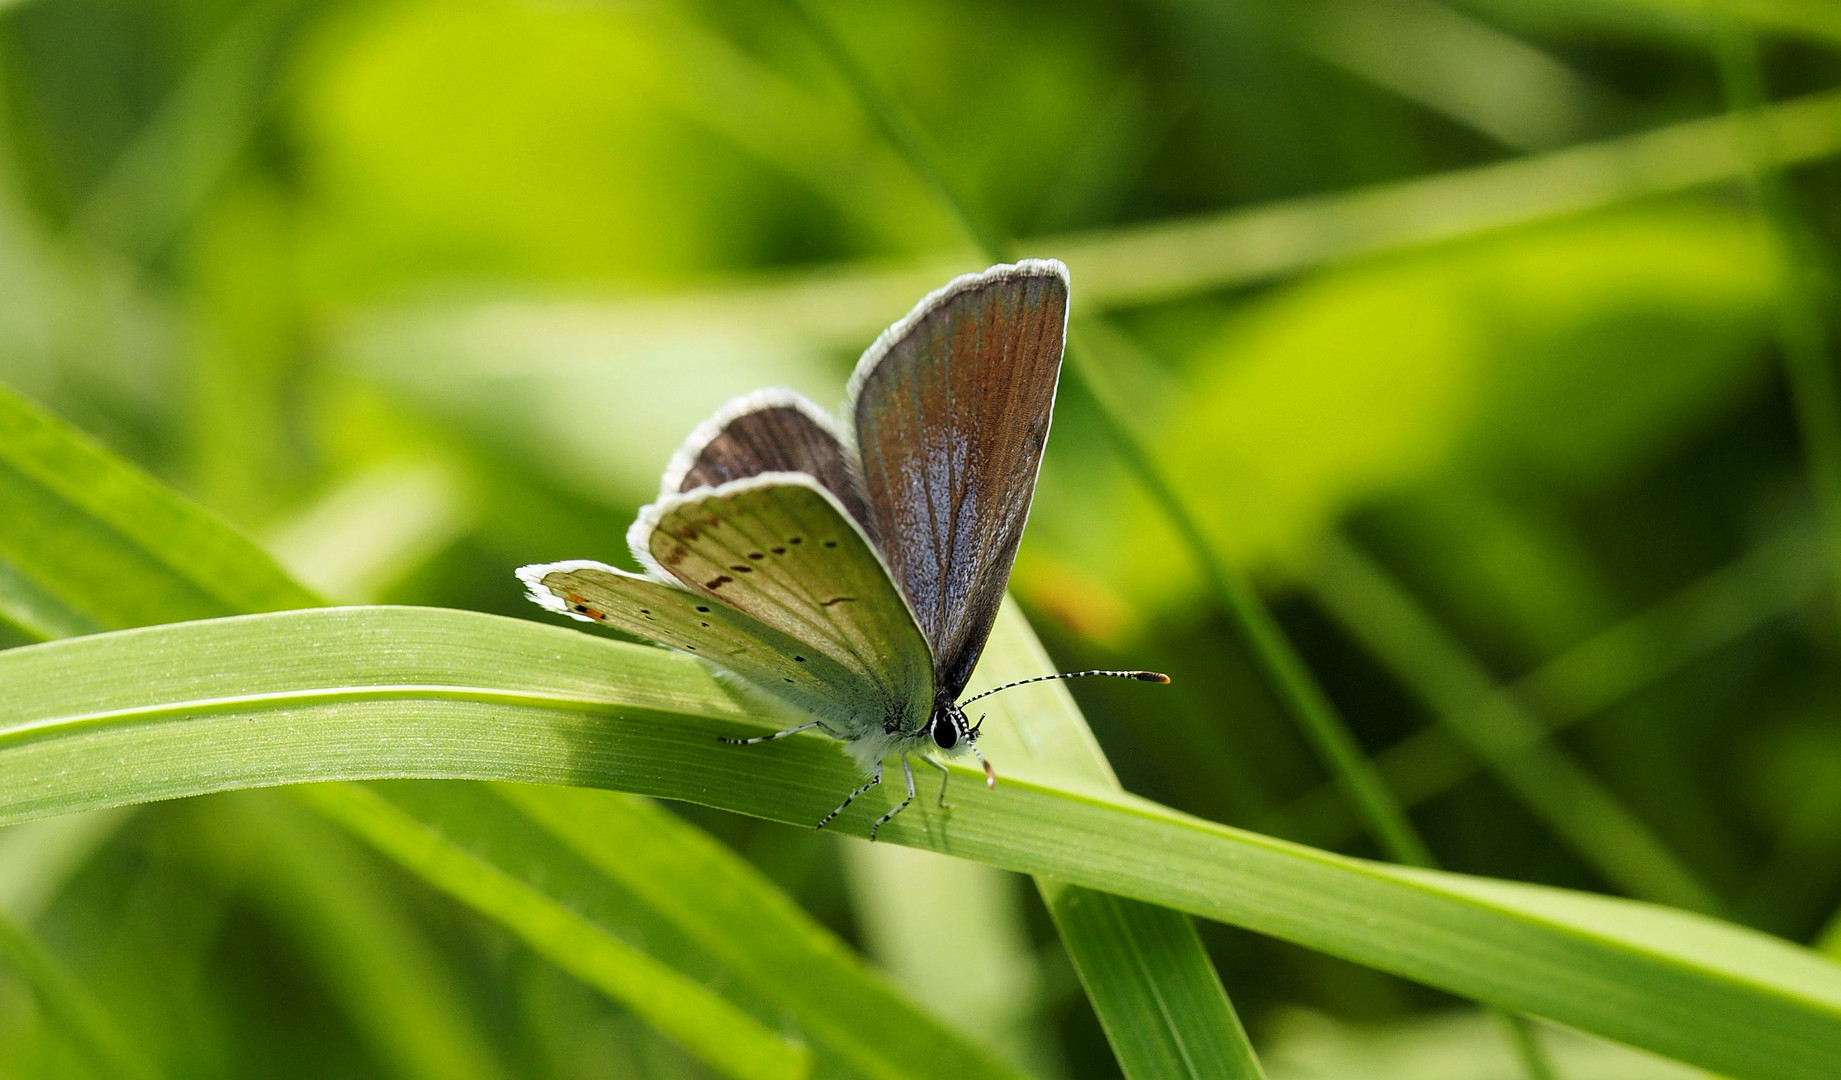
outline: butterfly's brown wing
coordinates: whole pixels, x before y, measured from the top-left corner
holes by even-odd
[[[836,497],[860,524],[866,524],[861,495],[830,415],[800,395],[785,389],[764,389],[733,399],[692,432],[668,464],[661,485],[661,497],[772,472],[801,472],[813,477]]]
[[[925,300],[881,337],[859,363],[845,407],[845,422],[859,456],[866,509],[886,560],[935,654],[938,689],[943,696],[957,698],[972,673],[997,613],[1023,531],[1048,431],[1063,350],[1068,296],[1067,270],[1059,262],[1032,260],[957,279]]]

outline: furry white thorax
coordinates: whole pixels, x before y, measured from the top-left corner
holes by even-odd
[[[951,758],[958,758],[972,752],[973,741],[962,737],[951,750],[940,748],[932,739],[929,733],[931,729],[927,724],[916,734],[887,733],[870,735],[843,741],[843,747],[865,776],[872,775],[878,765],[893,754],[923,754]]]

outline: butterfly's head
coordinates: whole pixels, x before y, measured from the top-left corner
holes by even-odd
[[[971,750],[979,735],[979,725],[971,723],[963,710],[953,702],[941,702],[936,707],[931,718],[928,734],[935,745],[944,753],[956,756]]]
[[[982,721],[972,722],[957,703],[942,700],[935,708],[929,724],[928,737],[941,752],[949,756],[958,756],[968,752],[978,758],[986,774],[987,786],[995,786],[995,775],[990,764],[976,748]]]

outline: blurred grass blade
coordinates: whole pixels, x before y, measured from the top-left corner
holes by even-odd
[[[1171,1078],[1220,1078],[1224,1080],[1263,1080],[1264,1073],[1190,922],[1176,912],[1084,888],[1041,879],[1046,904],[1070,951],[1081,950],[1074,963],[1126,1077],[1136,1080]],[[1159,935],[1174,935],[1176,942],[1154,940]],[[1165,970],[1150,970],[1152,964],[1166,965]]]
[[[311,606],[318,600],[287,577],[266,553],[223,523],[98,446],[72,428],[0,387],[0,505],[7,508],[0,530],[0,601],[9,620],[46,637],[89,627],[109,629],[237,613]]]
[[[854,783],[850,762],[826,739],[792,738],[747,756],[722,748],[715,735],[765,726],[693,659],[523,621],[441,609],[362,608],[286,612],[98,635],[0,652],[0,821],[259,784],[373,776],[471,777],[599,786],[693,801],[809,827]],[[1709,1068],[1769,1080],[1841,1075],[1841,970],[1804,949],[1710,919],[1633,902],[1351,859],[1219,826],[1031,764],[1048,749],[1019,736],[989,752],[1006,779],[988,793],[963,769],[950,812],[922,800],[882,831],[887,838],[1216,919]],[[1007,619],[994,634],[981,678],[1028,675],[1035,646]],[[414,858],[434,839],[365,802],[366,823],[382,821]],[[862,836],[887,798],[852,808],[834,827]],[[1026,686],[1006,695],[1011,718],[1042,707]],[[1021,729],[1031,738],[1074,737],[1053,726]]]
[[[213,816],[210,830],[223,874],[241,888],[253,889],[270,913],[292,934],[356,1029],[399,1077],[428,1080],[497,1080],[508,1075],[457,990],[456,972],[446,965],[420,927],[352,842],[277,793],[255,792],[219,802],[224,812]]]
[[[1841,586],[1841,386],[1834,371],[1824,299],[1832,301],[1834,282],[1818,241],[1810,235],[1780,170],[1773,132],[1759,115],[1765,101],[1764,77],[1755,40],[1731,18],[1719,18],[1715,28],[1714,51],[1728,107],[1742,133],[1748,154],[1747,173],[1753,199],[1790,271],[1778,302],[1776,336],[1795,411],[1809,485],[1815,498],[1828,548],[1832,579]]]
[[[1304,198],[1199,218],[1144,225],[1081,236],[1034,238],[1018,249],[1061,257],[1073,271],[1079,315],[1098,308],[1143,304],[1281,276],[1334,261],[1446,240],[1741,178],[1750,165],[1741,123],[1730,116],[1715,116],[1504,162],[1330,195]],[[1776,166],[1786,166],[1841,153],[1841,92],[1825,92],[1759,109],[1755,121],[1770,136]]]
[[[1368,255],[1429,245],[1740,179],[1749,165],[1739,120],[1716,115],[1503,162],[1340,192],[1283,200],[1211,214],[1084,233],[1029,237],[1009,245],[1021,253],[1062,258],[1074,274],[1074,317],[1265,281]],[[803,349],[858,348],[927,291],[954,274],[976,268],[973,256],[957,252],[929,256],[891,270],[884,262],[841,265],[695,293],[606,301],[501,298],[484,303],[409,304],[348,322],[339,350],[353,366],[388,369],[393,353],[413,348],[498,373],[552,370],[580,378],[584,352],[596,347],[626,351],[625,341],[689,340],[727,328],[757,349],[769,343]],[[1781,167],[1816,161],[1841,153],[1841,92],[1825,92],[1766,106],[1756,113]]]
[[[680,818],[642,799],[589,789],[500,785],[497,794],[725,966],[755,994],[788,1013],[811,1037],[869,1077],[1013,1077],[1020,1075],[921,1012],[747,862]]]
[[[20,824],[0,831],[0,909],[28,927],[43,913],[74,874],[136,814],[136,808],[124,807],[81,814],[63,815]]]
[[[1009,871],[916,848],[850,841],[837,843],[845,887],[862,949],[919,1007],[983,1043],[1030,1075],[1052,1075],[1066,1070],[1045,1022],[1043,956],[1028,921],[1024,889],[1035,887]],[[941,912],[951,912],[951,947],[942,948]]]
[[[141,261],[153,257],[172,240],[232,165],[255,130],[266,104],[273,57],[281,42],[282,32],[300,0],[255,0],[219,38],[100,181],[74,218],[80,231]]]
[[[96,1066],[102,1076],[128,1078],[132,1080],[153,1080],[161,1074],[126,1038],[116,1022],[51,954],[8,914],[0,913],[0,957],[26,981],[51,1025],[60,1032]]]
[[[454,898],[506,927],[543,957],[605,993],[710,1066],[738,1080],[800,1080],[810,1072],[810,1054],[803,1046],[786,1040],[716,994],[624,942],[560,902],[464,850],[371,791],[352,785],[319,785],[301,788],[296,794],[309,805]]]
[[[1486,134],[1507,147],[1525,151],[1561,145],[1579,135],[1604,94],[1558,59],[1465,13],[1432,0],[1320,0],[1284,12],[1276,19],[1279,30],[1305,51],[1388,90]]]
[[[1295,727],[1315,752],[1338,787],[1387,856],[1394,861],[1424,867],[1435,866],[1435,859],[1403,808],[1382,782],[1343,718],[1244,574],[1220,555],[1209,536],[1153,460],[1145,441],[1119,418],[1109,429],[1123,458],[1175,528],[1232,626]],[[1114,419],[1133,415],[1089,352],[1087,338],[1070,342],[1069,360],[1104,411]]]
[[[1547,737],[1549,731],[1500,688],[1482,667],[1361,552],[1333,533],[1323,537],[1309,579],[1312,595],[1341,626],[1432,710],[1440,722],[1491,768],[1528,808],[1564,838],[1582,858],[1615,886],[1638,898],[1716,914],[1723,903],[1611,791]]]
[[[1807,527],[1795,527],[1763,543],[1748,554],[1546,662],[1502,691],[1520,701],[1552,733],[1597,715],[1699,659],[1733,643],[1817,597],[1827,580],[1818,540]],[[1478,759],[1443,724],[1425,728],[1374,757],[1388,784],[1409,805],[1442,794],[1479,771]],[[1334,787],[1325,785],[1272,814],[1261,829],[1333,848],[1353,838],[1362,829]]]

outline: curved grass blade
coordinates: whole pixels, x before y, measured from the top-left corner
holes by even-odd
[[[608,995],[707,1064],[738,1080],[802,1080],[810,1071],[810,1051],[770,1030],[720,996],[604,930],[573,909],[460,847],[374,792],[355,785],[318,785],[300,788],[297,795],[310,806],[447,893],[511,930],[540,955]]]
[[[315,605],[319,600],[292,581],[262,549],[210,515],[94,443],[76,430],[0,386],[0,505],[7,508],[0,529],[0,615],[35,637]],[[107,591],[89,585],[100,578],[111,582]]]
[[[521,621],[442,609],[362,608],[286,612],[94,636],[0,652],[0,821],[252,785],[371,776],[473,777],[605,787],[692,801],[809,827],[854,775],[848,761],[824,740],[797,736],[745,757],[724,751],[715,736],[766,727],[696,660]],[[1696,915],[1610,898],[1355,860],[1205,822],[1075,777],[1032,776],[1005,751],[1006,780],[987,792],[961,769],[950,812],[922,800],[883,831],[886,838],[1224,921],[1498,1005],[1525,1011],[1713,1070],[1772,1080],[1841,1075],[1841,968],[1797,946]],[[1027,671],[1028,646],[1006,620],[993,638],[987,662],[994,677]],[[834,824],[861,836],[887,800],[865,800]]]
[[[34,461],[44,498],[10,505],[20,511],[0,519],[0,551],[23,548],[49,584],[81,586],[77,565],[135,568],[116,592],[134,597],[132,583],[153,578],[156,586],[143,597],[96,614],[114,625],[172,622],[291,598],[304,606],[319,603],[311,593],[291,583],[268,557],[225,525],[98,448],[58,421],[0,395],[0,417],[10,401],[29,422],[0,430],[0,462],[0,486],[8,457]],[[354,898],[366,886],[322,844],[302,835],[297,821],[289,835],[302,843],[273,844],[265,878],[293,905],[281,914],[321,949],[361,950],[368,966],[341,985],[335,972],[333,990],[360,1012],[364,997],[388,986],[399,990],[393,1003],[356,1020],[382,1054],[409,1075],[495,1075],[500,1069],[486,1048],[471,1037],[457,1004],[413,988],[429,977],[431,961],[378,924],[382,909]],[[843,945],[832,944],[843,956],[804,953],[799,969],[828,963],[841,984],[831,1000],[813,999],[794,1012],[808,1028],[836,1035],[840,1055],[871,1077],[1013,1077],[997,1060],[920,1013],[897,991],[873,980]],[[669,814],[628,816],[623,839],[626,846],[670,847],[680,859],[693,849],[702,851],[701,872],[726,864],[730,882],[743,881],[755,911],[781,909],[781,944],[825,934],[806,919],[802,935],[789,935],[788,924],[804,915],[735,856]],[[33,614],[26,626],[41,638],[96,632],[102,626],[26,579],[10,577],[0,560],[0,615]],[[95,528],[76,537],[59,523],[90,518],[92,510],[104,519],[174,524],[194,542],[181,547],[149,550],[165,538],[127,528]],[[222,604],[202,603],[181,583],[161,590],[160,582],[219,581],[250,586],[247,596],[230,591]],[[239,803],[245,826],[289,829],[286,805]],[[696,907],[703,899],[680,864],[673,906]],[[852,1031],[848,1005],[860,1002],[874,1005],[875,1016],[856,1015]],[[100,476],[117,484],[97,495],[88,486]],[[27,596],[32,605],[10,605],[11,595]],[[886,1035],[892,1017],[905,1037]],[[539,926],[520,926],[526,937],[542,934]],[[670,845],[661,844],[658,831],[670,826]],[[97,496],[101,506],[82,505],[87,496]],[[669,965],[675,958],[652,953]]]

